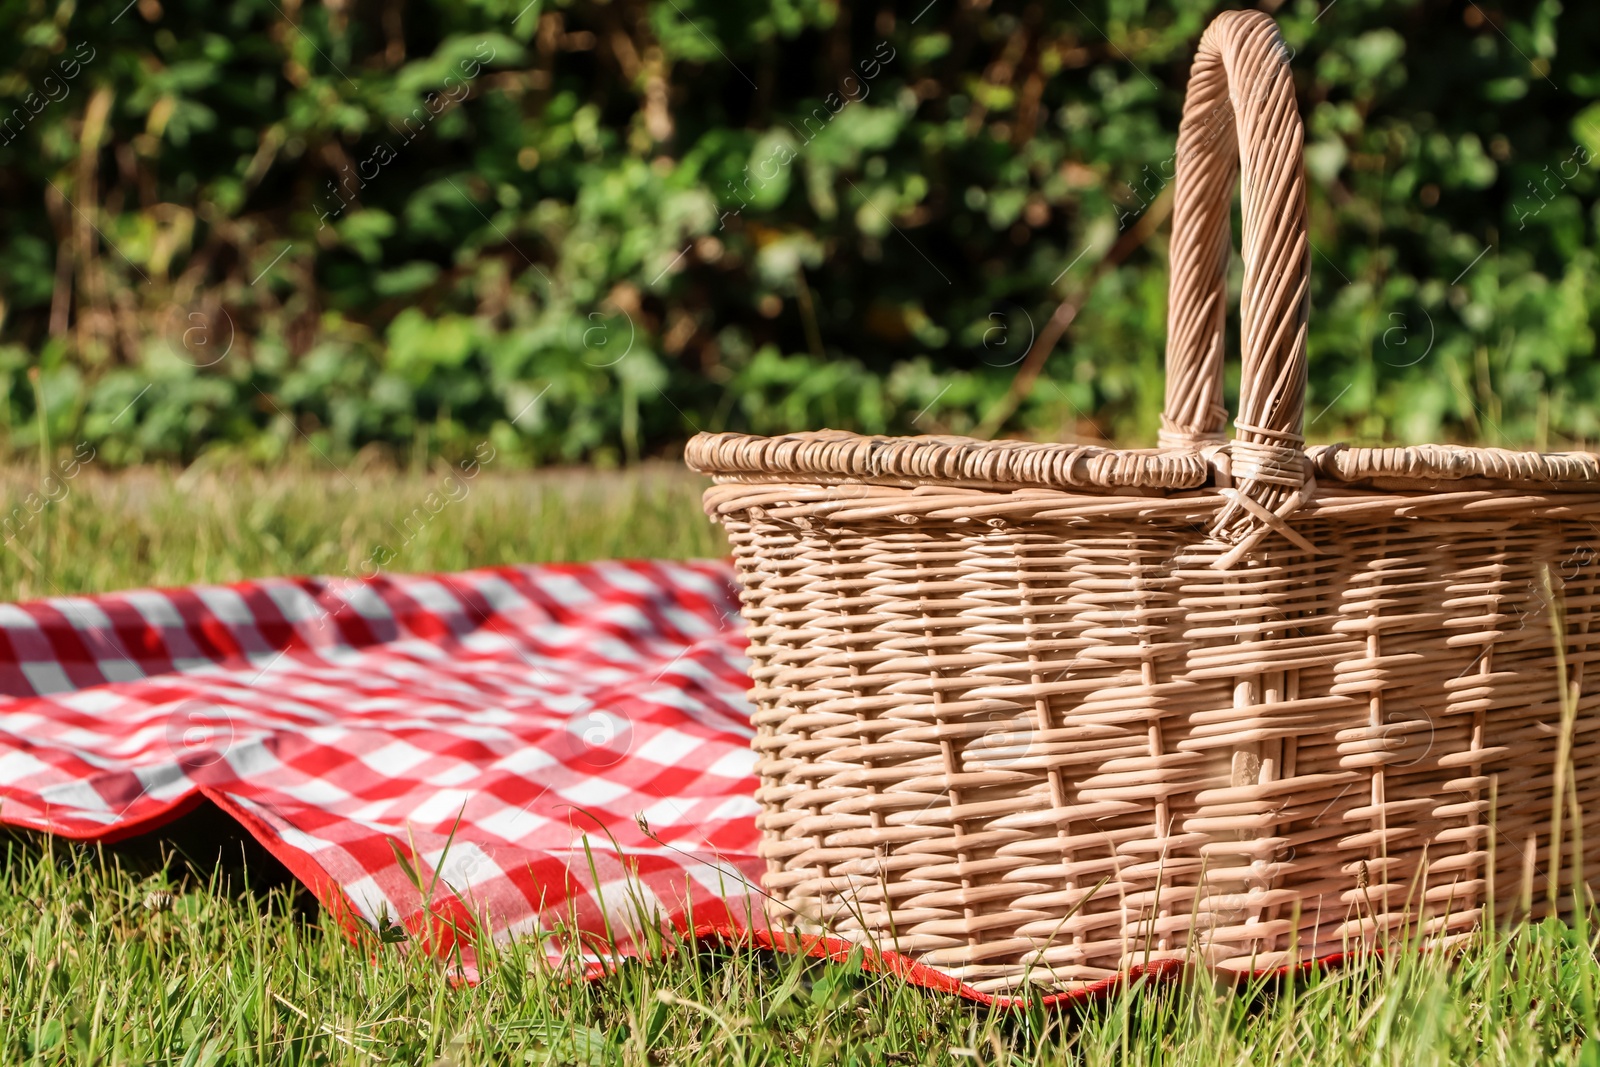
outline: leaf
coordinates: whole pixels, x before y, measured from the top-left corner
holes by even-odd
[[[585,1065],[606,1063],[606,1036],[602,1031],[575,1023],[562,1021],[540,1021],[529,1024],[527,1028],[531,1032],[533,1047],[525,1055],[525,1062],[532,1064],[568,1063]]]
[[[423,894],[423,881],[411,861],[392,838],[385,838],[402,872],[419,894]]]
[[[376,928],[381,943],[388,944],[398,944],[409,940],[409,933],[390,916],[385,902],[380,908],[376,921]]]

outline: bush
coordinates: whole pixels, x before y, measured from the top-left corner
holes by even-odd
[[[231,449],[266,461],[309,442],[332,459],[372,445],[402,456],[466,456],[483,439],[522,461],[621,461],[670,449],[697,429],[836,427],[888,432],[976,431],[1150,440],[1160,405],[1166,230],[1161,228],[1186,69],[1201,28],[1222,4],[1141,2],[841,5],[827,0],[485,0],[313,5],[265,0],[138,0],[130,6],[10,4],[0,16],[0,174],[5,234],[0,432],[13,450],[80,437],[113,464]],[[1380,439],[1460,438],[1545,447],[1599,437],[1593,367],[1600,82],[1585,60],[1600,43],[1600,13],[1582,5],[1287,0],[1272,7],[1289,42],[1306,125],[1314,244],[1311,435]],[[1024,353],[1062,302],[1082,309],[1014,411],[1006,398]]]

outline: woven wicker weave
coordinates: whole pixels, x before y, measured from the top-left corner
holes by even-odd
[[[1188,959],[1251,971],[1371,944],[1405,930],[1435,944],[1463,936],[1487,914],[1540,913],[1569,888],[1573,854],[1600,837],[1600,716],[1586,664],[1600,658],[1600,561],[1592,547],[1600,518],[1600,461],[1592,454],[1549,455],[1440,446],[1388,449],[1302,446],[1308,262],[1299,118],[1277,28],[1262,13],[1227,12],[1207,29],[1194,64],[1179,141],[1163,448],[1143,451],[949,438],[886,439],[827,432],[766,439],[725,433],[694,438],[687,462],[717,479],[705,502],[732,539],[750,628],[767,888],[793,920],[937,966],[986,992],[1083,986],[1153,960]],[[1223,441],[1222,369],[1229,202],[1240,162],[1244,205],[1243,387],[1235,438]]]

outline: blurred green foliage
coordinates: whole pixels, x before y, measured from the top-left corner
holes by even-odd
[[[86,439],[112,464],[230,450],[265,462],[308,444],[332,459],[371,447],[408,459],[465,456],[487,438],[509,462],[618,461],[669,450],[697,429],[840,427],[882,432],[968,432],[1003,415],[1002,433],[1150,441],[1161,399],[1167,228],[1139,225],[1163,211],[1186,70],[1202,27],[1223,4],[1145,0],[933,0],[863,5],[820,0],[137,0],[0,2],[1,435],[13,450]],[[1600,438],[1594,344],[1600,143],[1600,7],[1551,1],[1283,0],[1268,3],[1289,42],[1307,130],[1314,256],[1309,431],[1315,439],[1465,439],[1553,448]],[[1002,404],[1025,351],[1063,301],[1082,308],[1014,413]]]

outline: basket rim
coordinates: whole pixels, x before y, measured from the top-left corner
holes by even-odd
[[[1087,444],[978,439],[951,435],[895,437],[825,429],[770,436],[731,432],[698,434],[687,443],[683,459],[690,468],[702,474],[779,480],[796,476],[1001,489],[1186,491],[1218,484],[1219,471],[1225,481],[1233,442],[1221,441],[1202,447],[1123,449]],[[1306,448],[1307,474],[1322,482],[1398,491],[1417,491],[1446,486],[1513,490],[1600,491],[1600,455],[1589,451],[1547,452],[1436,444],[1370,448],[1337,443]]]

